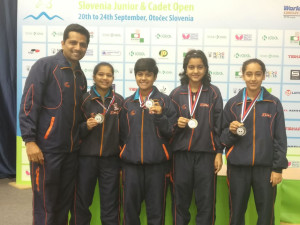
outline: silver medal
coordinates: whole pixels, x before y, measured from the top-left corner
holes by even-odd
[[[238,127],[236,131],[237,131],[237,135],[242,136],[246,135],[246,128],[243,126],[239,126],[241,127]]]
[[[99,113],[97,115],[96,113],[95,120],[98,121],[96,122],[100,124],[103,123],[104,119],[104,115]]]
[[[145,103],[145,105],[148,109],[152,107],[153,105],[154,107],[154,101],[152,99],[148,99]]]
[[[198,121],[195,119],[190,119],[188,123],[188,126],[192,129],[196,128],[198,125]]]

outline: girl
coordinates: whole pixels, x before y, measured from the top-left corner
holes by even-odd
[[[276,185],[282,181],[282,169],[287,168],[287,161],[286,157],[287,145],[287,141],[283,109],[279,99],[269,93],[262,85],[266,70],[265,65],[260,59],[251,59],[244,62],[242,67],[243,79],[246,85],[239,93],[228,101],[224,109],[223,124],[223,129],[221,137],[222,144],[226,145],[227,168],[227,176],[229,188],[230,200],[230,225],[239,225],[245,223],[245,214],[252,185],[258,216],[257,225],[270,225],[274,224],[274,203],[276,195]]]
[[[222,167],[222,146],[219,140],[219,136],[221,132],[221,120],[222,116],[223,102],[219,89],[210,83],[209,69],[207,59],[204,53],[200,50],[191,50],[186,54],[183,64],[183,71],[180,75],[181,79],[181,85],[173,90],[170,95],[171,98],[177,111],[177,124],[172,143],[173,159],[173,193],[174,197],[173,206],[174,225],[187,225],[190,220],[189,208],[191,203],[192,196],[194,191],[197,210],[196,224],[207,225],[214,224],[215,218],[216,175]]]
[[[109,225],[114,225],[119,224],[119,189],[120,165],[118,156],[120,151],[119,144],[119,116],[123,102],[123,98],[112,90],[112,83],[114,79],[114,70],[111,64],[103,62],[95,66],[93,74],[94,86],[83,97],[83,102],[81,108],[85,117],[86,121],[82,123],[80,133],[82,138],[79,160],[79,168],[76,189],[76,194],[74,202],[74,211],[72,215],[72,224],[81,225],[90,224],[91,216],[89,208],[92,203],[95,187],[98,179],[100,197],[101,219],[102,224]]]
[[[122,137],[124,145],[120,155],[123,162],[122,166],[123,188],[123,204],[124,214],[123,225],[137,225],[141,223],[139,218],[142,200],[145,200],[147,216],[147,221],[149,225],[159,225],[164,224],[165,206],[167,183],[167,178],[169,175],[169,169],[168,162],[170,155],[168,143],[172,133],[173,126],[175,122],[175,110],[170,98],[166,95],[160,92],[153,84],[157,77],[158,70],[155,60],[151,58],[142,58],[137,61],[134,68],[136,82],[139,88],[133,95],[125,99],[122,115]]]

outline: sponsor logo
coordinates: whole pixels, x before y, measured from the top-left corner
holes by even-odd
[[[293,168],[300,168],[300,162],[298,161],[289,161],[288,163],[288,167]]]
[[[198,35],[199,37],[198,33],[183,33],[182,35],[182,39],[185,40],[198,40]]]
[[[170,39],[173,37],[169,34],[157,34],[154,36],[158,39]]]
[[[300,131],[300,127],[286,127],[286,130],[289,131]]]
[[[121,36],[121,34],[115,33],[117,34],[113,33],[103,33],[102,35],[103,37],[107,37],[114,38],[115,37],[120,38]]]
[[[272,88],[266,88],[266,90],[270,93],[272,93]]]
[[[145,53],[143,52],[137,52],[131,51],[130,50],[129,55],[133,57],[134,56],[144,57],[145,55]]]
[[[293,80],[300,80],[300,70],[291,70],[290,73],[290,79]]]
[[[94,54],[93,53],[93,49],[87,49],[85,56],[93,56]]]
[[[269,54],[261,54],[260,57],[263,58],[269,58],[270,59],[275,58],[279,58],[279,55]]]
[[[52,54],[55,54],[61,50],[60,48],[51,48],[50,51]]]
[[[32,54],[39,53],[41,51],[38,49],[31,49],[28,53],[28,54]]]
[[[137,91],[138,88],[129,88],[129,91]]]
[[[236,34],[235,36],[235,40],[240,41],[252,41],[252,34]]]
[[[218,59],[224,59],[225,57],[225,52],[208,52],[208,56],[209,58]]]
[[[260,116],[265,117],[271,118],[273,116],[270,114],[266,113],[261,113],[263,114]]]
[[[102,50],[101,53],[102,56],[120,56],[121,54],[121,52],[117,50]]]
[[[167,89],[165,86],[161,86],[159,89],[160,92],[166,94],[168,93],[166,93]]]
[[[262,38],[263,41],[275,41],[279,40],[278,36],[272,35],[267,36],[269,35],[263,35]]]
[[[300,32],[296,32],[295,35],[291,36],[290,37],[290,42],[291,44],[295,44],[300,45]]]
[[[50,34],[54,37],[59,36],[63,36],[63,32],[56,32],[54,31]]]
[[[166,57],[168,55],[168,51],[166,50],[160,50],[159,52],[159,56],[162,57]]]
[[[278,76],[278,72],[276,71],[266,71],[265,75],[267,79],[268,78],[277,78]]]
[[[131,33],[131,39],[132,41],[136,41],[140,43],[144,43],[144,38],[142,38],[140,32],[138,31],[135,32],[137,33]]]
[[[285,94],[288,96],[296,94],[300,94],[300,91],[295,91],[287,90],[286,89]]]
[[[295,58],[300,59],[300,55],[288,55],[288,58]]]
[[[242,72],[240,71],[235,71],[235,78],[237,79],[241,79],[242,77]]]
[[[93,39],[94,37],[94,32],[93,31],[89,32],[90,34],[90,39]]]
[[[249,54],[243,54],[238,53],[234,54],[234,57],[237,58],[249,58],[252,56]]]
[[[241,90],[244,88],[233,88],[233,93],[236,94]]]
[[[283,16],[286,18],[295,18],[300,16],[300,6],[295,6],[285,5],[284,8]]]
[[[82,71],[85,73],[93,73],[93,69],[90,69],[86,68]]]
[[[162,73],[160,74],[166,75],[170,75],[174,72],[171,71],[163,70],[158,72]]]
[[[225,74],[223,72],[217,71],[209,71],[210,75],[213,76],[222,76]]]
[[[207,38],[212,39],[222,40],[227,39],[227,36],[221,35],[208,35]]]

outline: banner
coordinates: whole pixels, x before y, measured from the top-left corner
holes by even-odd
[[[182,64],[185,54],[191,49],[201,49],[207,54],[212,82],[220,88],[224,103],[245,86],[241,76],[241,65],[247,59],[256,57],[265,62],[267,70],[266,79],[263,84],[268,90],[282,101],[285,113],[289,149],[299,148],[293,151],[289,166],[300,169],[300,28],[300,6],[299,1],[295,0],[276,1],[272,0],[259,1],[219,0],[212,1],[196,0],[135,0],[127,1],[117,0],[113,1],[103,0],[28,0],[18,2],[18,57],[17,61],[18,73],[18,111],[24,83],[31,67],[36,60],[42,57],[52,55],[61,49],[61,42],[65,27],[71,23],[78,23],[84,26],[90,31],[91,37],[90,43],[85,57],[81,60],[81,64],[87,78],[89,87],[93,84],[92,73],[94,66],[99,62],[106,61],[111,63],[115,69],[115,78],[114,83],[116,91],[126,97],[130,95],[137,90],[133,68],[137,59],[143,57],[152,57],[158,62],[159,72],[156,83],[159,90],[167,94],[173,89],[180,84],[179,74],[182,70]],[[30,180],[29,166],[24,145],[20,137],[20,130],[18,125],[17,132],[17,184],[28,184]]]

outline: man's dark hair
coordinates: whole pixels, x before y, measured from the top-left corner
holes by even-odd
[[[139,71],[144,71],[153,72],[155,79],[157,76],[158,72],[158,68],[156,62],[153,58],[139,58],[135,64],[134,69],[135,76]]]
[[[90,34],[88,30],[84,27],[78,24],[71,24],[67,26],[64,31],[63,38],[64,43],[69,37],[69,33],[72,32],[77,32],[85,36],[86,36],[87,45],[89,44],[90,38]]]

